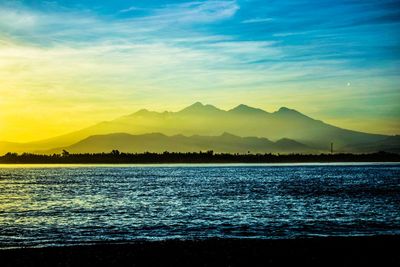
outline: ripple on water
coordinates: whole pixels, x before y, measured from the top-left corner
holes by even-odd
[[[105,241],[128,241],[142,239],[158,240],[176,238],[184,239],[216,237],[257,238],[291,238],[301,236],[326,236],[392,234],[400,234],[400,165],[326,165],[304,166],[300,165],[268,166],[179,166],[175,167],[153,166],[78,167],[14,168],[0,168],[0,247],[61,245]]]

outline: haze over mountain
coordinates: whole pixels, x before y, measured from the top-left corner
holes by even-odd
[[[273,142],[265,138],[249,137],[239,137],[228,133],[224,133],[219,136],[201,136],[197,135],[189,136],[179,135],[169,136],[159,133],[153,133],[141,135],[132,135],[124,133],[116,133],[105,135],[97,135],[91,136],[77,143],[67,147],[44,151],[45,154],[59,153],[64,149],[71,153],[94,153],[109,152],[116,149],[122,152],[138,153],[149,152],[154,152],[161,153],[165,151],[174,152],[190,152],[207,151],[212,150],[218,153],[310,153],[317,152],[317,151],[293,140],[283,139]]]
[[[367,144],[380,144],[371,148],[379,150],[380,146],[386,147],[390,146],[391,151],[400,151],[398,138],[393,140],[389,136],[365,133],[339,128],[309,117],[295,110],[283,107],[277,111],[270,113],[260,109],[247,106],[242,104],[230,110],[225,111],[211,105],[206,105],[198,102],[177,112],[156,112],[143,109],[129,115],[121,117],[111,121],[105,121],[72,133],[41,141],[22,144],[4,142],[0,144],[0,153],[3,154],[9,151],[18,152],[28,152],[50,150],[57,148],[70,146],[84,139],[94,135],[103,135],[119,133],[124,133],[134,135],[142,135],[150,133],[160,133],[173,137],[166,138],[171,142],[183,142],[183,137],[179,138],[173,135],[181,135],[190,136],[194,135],[219,137],[223,133],[229,133],[236,136],[245,137],[260,137],[275,141],[286,138],[302,144],[316,151],[328,151],[332,141],[336,151],[361,152],[370,152]],[[116,136],[112,136],[112,140],[122,146],[123,141],[115,140]],[[156,145],[148,143],[143,145],[156,149]],[[217,151],[215,147],[200,145],[204,147]],[[103,137],[102,141],[107,143],[111,136],[107,138]],[[117,149],[116,145],[109,148]],[[184,147],[177,144],[176,147]],[[159,151],[165,151],[160,147]],[[215,142],[213,138],[210,142]],[[175,147],[171,145],[171,149]]]

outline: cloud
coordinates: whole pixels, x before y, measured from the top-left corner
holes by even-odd
[[[17,29],[31,29],[37,26],[37,24],[40,18],[38,16],[31,12],[27,12],[23,10],[18,10],[6,8],[0,8],[0,29],[16,30]]]
[[[135,11],[139,11],[146,10],[146,9],[138,7],[132,6],[129,7],[121,10],[120,9],[119,13],[125,13]]]
[[[89,12],[80,13],[63,11],[47,12],[20,10],[36,22],[30,32],[24,32],[24,27],[12,29],[18,40],[2,38],[5,47],[0,50],[1,66],[2,73],[12,73],[20,80],[7,88],[14,88],[22,87],[49,88],[53,86],[66,91],[73,87],[86,88],[94,94],[101,88],[105,89],[112,87],[122,91],[134,87],[143,91],[156,89],[167,91],[171,89],[178,90],[228,90],[228,88],[250,88],[264,84],[313,79],[326,79],[328,73],[331,78],[342,75],[341,69],[346,65],[346,61],[338,59],[324,59],[325,52],[319,50],[324,43],[302,45],[289,45],[270,40],[242,40],[230,34],[217,35],[196,31],[196,27],[186,29],[189,23],[210,22],[232,17],[239,8],[235,1],[208,1],[169,5],[152,9],[150,13],[145,16],[109,20],[109,17],[101,17]],[[67,99],[69,93],[63,93]]]
[[[183,3],[143,7],[142,12],[132,12],[142,7],[113,8],[114,13],[100,14],[94,9],[63,8],[55,6],[48,9],[32,8],[27,5],[0,6],[0,94],[4,112],[12,123],[16,110],[25,109],[17,116],[28,115],[36,108],[47,114],[59,109],[59,114],[67,110],[72,113],[93,108],[114,110],[107,118],[131,112],[133,105],[163,109],[199,100],[215,100],[215,104],[222,106],[226,103],[235,104],[238,100],[261,107],[288,105],[306,112],[308,108],[322,109],[330,104],[322,101],[320,96],[332,91],[332,103],[339,103],[348,96],[346,82],[351,81],[351,90],[365,95],[374,90],[395,91],[400,85],[397,69],[399,64],[397,52],[384,52],[380,46],[398,51],[398,44],[395,33],[399,30],[389,28],[387,24],[378,23],[379,31],[354,29],[340,27],[341,21],[320,19],[328,17],[329,8],[323,9],[321,16],[286,3],[263,5],[254,11],[244,10],[243,1],[194,1]],[[346,9],[346,23],[353,18],[357,22],[361,13],[353,13]],[[86,123],[82,122],[67,126],[77,128]],[[393,21],[397,18],[388,17],[383,20]],[[278,13],[283,4],[285,13]]]
[[[285,37],[299,35],[304,35],[312,32],[310,31],[300,31],[298,32],[287,32],[275,33],[271,36],[278,37]]]
[[[254,23],[261,23],[270,22],[274,20],[273,18],[255,18],[251,19],[244,20],[241,22],[245,24]]]
[[[90,41],[113,40],[111,39],[126,40],[140,39],[146,41],[154,38],[166,36],[173,37],[187,36],[191,25],[212,23],[231,18],[240,9],[235,1],[203,1],[201,2],[190,2],[166,5],[161,7],[145,8],[130,7],[120,11],[126,13],[135,10],[147,10],[143,14],[119,18],[110,16],[100,16],[89,10],[79,10],[62,8],[48,11],[29,9],[25,6],[19,5],[11,7],[0,5],[0,29],[23,41],[45,45],[68,41],[79,43]],[[152,32],[153,36],[149,36]]]
[[[236,1],[204,1],[202,2],[189,2],[181,4],[174,4],[168,5],[162,8],[154,9],[151,15],[141,20],[144,21],[156,21],[159,23],[167,24],[174,23],[186,22],[193,23],[207,23],[230,18],[240,9]]]

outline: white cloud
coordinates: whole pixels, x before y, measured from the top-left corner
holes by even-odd
[[[284,37],[298,35],[302,35],[310,33],[312,31],[300,31],[302,32],[298,31],[300,32],[288,32],[276,33],[272,35],[275,37]]]
[[[251,19],[244,20],[241,22],[245,24],[254,23],[262,23],[269,22],[273,21],[273,18],[255,18]]]
[[[11,30],[20,29],[30,29],[35,27],[40,19],[37,15],[31,12],[27,12],[23,10],[19,10],[6,8],[1,8],[0,6],[0,29],[7,29]]]
[[[144,8],[134,7],[136,6],[133,6],[129,7],[125,9],[120,10],[119,13],[127,13],[133,11],[138,11],[145,10]]]
[[[162,8],[154,9],[151,15],[145,17],[140,19],[134,19],[137,21],[145,21],[149,22],[152,21],[163,24],[178,23],[184,22],[189,23],[208,23],[230,18],[239,10],[239,6],[237,5],[236,1],[205,1],[203,2],[191,2],[179,4],[174,4],[168,5]]]
[[[140,16],[133,16],[121,18],[101,17],[87,10],[70,10],[62,9],[44,12],[28,9],[23,6],[5,7],[0,5],[0,30],[7,32],[21,41],[49,46],[57,43],[84,43],[104,41],[127,41],[138,40],[146,42],[152,39],[173,38],[187,38],[193,35],[204,38],[195,33],[190,25],[201,23],[211,23],[230,18],[235,15],[239,7],[235,1],[204,1],[200,2],[191,2],[164,6],[147,10],[146,15]],[[127,12],[140,9],[134,6],[119,12]]]

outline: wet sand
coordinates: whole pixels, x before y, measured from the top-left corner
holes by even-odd
[[[372,237],[361,237],[309,238],[286,240],[223,239],[215,239],[186,241],[178,240],[146,242],[145,241],[126,244],[117,244],[103,243],[92,245],[36,248],[28,248],[0,250],[0,265],[5,266],[275,266],[288,265],[325,266],[329,265],[340,266],[400,266],[400,236],[376,236]]]

